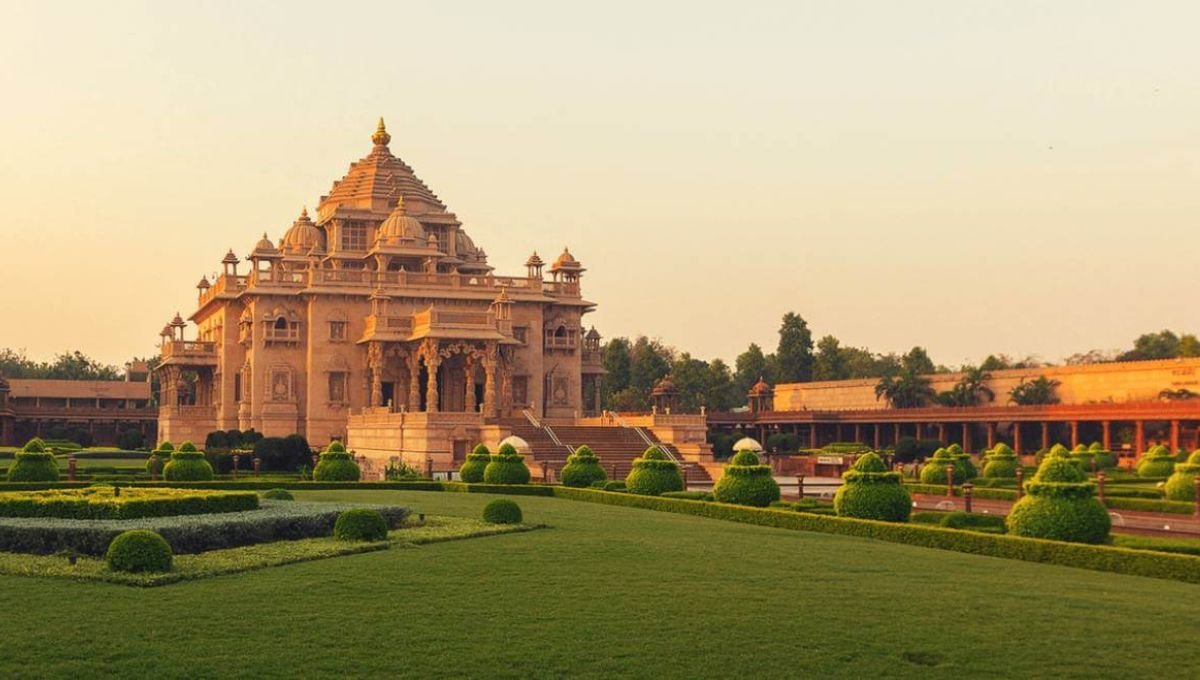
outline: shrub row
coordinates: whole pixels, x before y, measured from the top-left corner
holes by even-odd
[[[671,512],[780,528],[860,537],[930,548],[1133,575],[1200,583],[1200,557],[1176,554],[1158,554],[1109,546],[1074,543],[964,531],[910,523],[894,523],[758,508],[605,492],[596,490],[555,487],[555,495],[567,499]]]
[[[276,541],[329,536],[339,515],[346,510],[357,507],[368,507],[381,513],[391,529],[400,526],[409,513],[407,508],[395,506],[366,506],[354,504],[278,502],[265,504],[261,509],[243,512],[181,517],[146,518],[135,520],[79,520],[52,518],[0,518],[0,551],[47,554],[62,551],[73,551],[84,555],[103,556],[114,536],[131,529],[148,529],[161,535],[170,545],[176,555]]]
[[[68,489],[44,491],[0,493],[0,517],[50,517],[76,519],[126,519],[248,511],[259,507],[258,496],[253,491],[235,492],[203,490],[151,489],[127,489],[122,495],[115,495],[113,487],[91,487],[84,489]]]

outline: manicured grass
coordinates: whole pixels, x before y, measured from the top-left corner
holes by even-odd
[[[949,552],[849,537],[775,529],[682,515],[539,497],[518,497],[527,521],[552,526],[532,533],[354,555],[142,590],[107,584],[0,576],[0,608],[23,615],[0,618],[0,638],[6,641],[0,676],[255,677],[734,677],[1141,677],[1196,665],[1200,652],[1168,632],[1191,630],[1200,600],[1200,586]],[[317,491],[298,494],[301,499],[404,504],[419,512],[477,517],[492,495],[424,492]],[[45,645],[45,630],[72,631]]]

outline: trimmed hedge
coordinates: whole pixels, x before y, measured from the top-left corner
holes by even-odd
[[[294,497],[289,490],[281,488],[273,488],[265,491],[261,494],[262,498],[270,500],[287,501],[294,501]]]
[[[578,487],[588,487],[597,482],[607,481],[608,477],[601,464],[600,460],[588,446],[580,445],[573,454],[568,457],[560,475],[562,483],[567,486]]]
[[[338,515],[333,531],[334,537],[339,540],[350,541],[378,541],[386,539],[388,528],[387,522],[381,513],[376,510],[365,508],[356,508],[345,511]]]
[[[605,492],[596,490],[555,487],[555,496],[574,500],[671,512],[772,527],[852,536],[952,551],[1155,578],[1167,579],[1200,584],[1200,557],[1178,554],[1158,553],[1105,546],[947,529],[910,523],[893,523],[788,511]]]
[[[114,487],[105,486],[76,489],[0,493],[0,517],[52,517],[74,519],[123,519],[237,512],[257,509],[259,505],[258,496],[253,492],[235,492],[198,490],[126,488],[118,495]]]
[[[759,464],[759,458],[754,452],[746,450],[736,453],[724,468],[724,473],[714,486],[712,493],[713,498],[719,502],[760,507],[767,507],[772,502],[780,500],[780,489],[778,483],[774,480],[771,466]]]
[[[528,484],[532,476],[529,469],[524,463],[524,456],[518,453],[511,444],[502,444],[496,454],[492,455],[484,470],[483,482],[490,484]]]
[[[110,569],[125,572],[161,572],[170,571],[172,564],[173,554],[170,546],[162,536],[152,531],[144,530],[130,530],[120,534],[112,540],[105,554],[105,559]]]
[[[522,512],[518,504],[513,501],[508,499],[501,498],[490,501],[484,508],[483,513],[483,521],[492,524],[518,524],[522,522],[523,516]]]
[[[1025,485],[1028,494],[1015,503],[1007,515],[1006,524],[1009,532],[1020,536],[1097,544],[1107,542],[1112,522],[1105,506],[1095,497],[1096,487],[1069,456],[1051,449],[1034,478]]]
[[[14,455],[15,461],[13,465],[8,468],[6,477],[8,482],[53,482],[59,480],[59,469],[53,453],[47,449],[43,441],[39,438],[35,437],[25,444],[23,448]]]
[[[1195,501],[1195,479],[1200,473],[1200,448],[1193,452],[1185,463],[1179,463],[1174,466],[1174,472],[1164,486],[1165,494],[1168,499],[1175,501]]]
[[[983,471],[983,478],[1015,478],[1016,472],[1020,465],[1017,454],[1006,444],[1000,442],[985,457],[986,462]]]
[[[170,460],[163,469],[163,478],[168,481],[205,481],[212,480],[214,476],[213,468],[206,458],[203,452],[198,451],[191,442],[184,442],[179,448],[170,454]]]
[[[834,498],[834,508],[839,516],[897,522],[907,521],[912,510],[912,501],[908,492],[901,483],[901,475],[897,472],[889,472],[877,454],[868,453],[859,457],[850,470],[843,474],[844,483],[836,492]]]
[[[625,487],[630,493],[642,495],[656,496],[664,492],[685,490],[684,483],[677,464],[669,459],[657,446],[651,446],[645,450],[641,457],[634,459],[632,468],[625,480]]]
[[[340,441],[334,441],[320,454],[319,461],[313,471],[313,481],[330,482],[358,482],[361,478],[361,470]]]
[[[460,479],[464,482],[469,483],[473,483],[482,482],[484,478],[484,472],[488,463],[490,462],[491,454],[485,445],[480,443],[467,456],[465,461],[461,466],[459,470]]]
[[[920,479],[923,484],[935,485],[947,483],[946,467],[953,464],[953,483],[960,484],[974,476],[974,467],[965,454],[957,455],[947,448],[937,450],[920,470]]]
[[[1158,445],[1151,448],[1136,465],[1136,472],[1139,477],[1168,477],[1174,473],[1176,460],[1167,447]]]

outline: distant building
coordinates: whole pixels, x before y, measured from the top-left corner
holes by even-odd
[[[141,363],[130,364],[125,381],[73,380],[0,378],[0,445],[19,446],[35,436],[46,437],[56,431],[74,430],[86,432],[95,445],[115,445],[119,434],[128,429],[141,430],[147,442],[153,442],[158,412],[152,401],[148,367]]]

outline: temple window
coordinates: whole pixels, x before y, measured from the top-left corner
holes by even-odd
[[[291,401],[292,397],[291,382],[291,372],[287,369],[276,369],[271,371],[269,389],[269,399],[272,401]]]
[[[528,328],[523,326],[513,327],[513,333],[514,339],[523,344],[527,344]]]
[[[328,376],[328,400],[333,403],[343,403],[346,401],[348,374],[344,372],[331,372]]]
[[[343,321],[330,321],[330,327],[329,340],[336,342],[341,342],[346,340],[347,330],[347,322]]]
[[[344,250],[361,251],[366,250],[367,244],[367,229],[365,224],[354,222],[348,222],[342,227],[341,234],[341,248]]]

